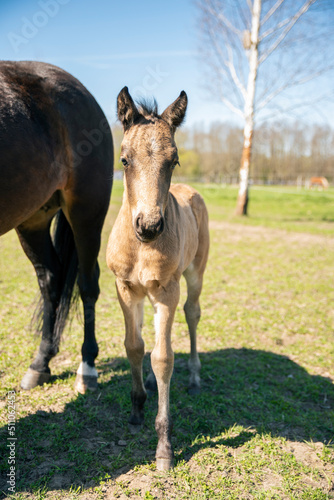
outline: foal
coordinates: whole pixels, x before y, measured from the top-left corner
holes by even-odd
[[[200,315],[199,297],[201,292],[203,275],[207,260],[209,247],[208,214],[202,197],[191,187],[184,185],[171,185],[172,171],[178,163],[178,154],[174,139],[174,132],[184,119],[187,105],[187,97],[185,91],[159,116],[156,107],[141,106],[138,110],[125,86],[117,97],[117,112],[124,129],[124,136],[121,149],[121,158],[125,174],[123,203],[109,239],[107,251],[107,262],[110,269],[115,273],[118,298],[124,314],[126,334],[125,345],[132,372],[132,410],[129,423],[141,424],[144,418],[143,409],[146,396],[142,373],[142,363],[144,355],[144,342],[141,336],[144,299],[147,295],[155,310],[156,343],[151,355],[152,371],[145,386],[150,389],[158,388],[159,401],[155,427],[159,438],[156,452],[157,468],[165,471],[173,466],[173,452],[171,442],[171,419],[169,413],[169,391],[174,359],[171,343],[171,329],[180,293],[179,281],[183,273],[187,282],[188,294],[184,308],[190,335],[191,351],[189,362],[190,377],[189,392],[194,395],[200,391],[200,363],[196,346],[196,330]]]

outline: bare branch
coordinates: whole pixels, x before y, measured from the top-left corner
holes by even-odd
[[[242,2],[237,2],[237,8],[239,16],[245,29],[249,30],[251,17],[247,10],[246,12],[244,8],[242,8]],[[252,15],[252,11],[251,9],[251,13]]]
[[[263,53],[259,60],[259,65],[263,63],[277,48],[285,38],[290,31],[299,19],[309,8],[317,0],[307,0],[304,4],[299,10],[291,19],[285,29],[277,39],[267,51]]]
[[[244,87],[238,78],[234,67],[230,68],[228,66],[228,62],[217,39],[216,33],[210,26],[208,29],[208,33],[217,58],[220,65],[218,72],[222,74],[231,84],[231,87],[234,94],[239,103],[240,108],[242,108],[244,104],[244,96],[243,91]],[[226,50],[232,53],[232,48],[226,40],[225,45]],[[235,79],[231,78],[234,71],[235,73]],[[242,103],[240,100],[240,94],[243,99]],[[235,83],[239,81],[239,86]],[[235,93],[237,89],[240,93]]]
[[[287,18],[265,32],[261,34],[261,35],[259,38],[260,43],[262,41],[270,35],[281,29],[283,27],[287,25],[291,20],[290,18]]]
[[[223,12],[219,12],[213,8],[210,4],[208,0],[206,0],[206,11],[217,19],[219,19],[228,29],[241,38],[242,36],[242,31],[238,30],[222,13]]]
[[[300,68],[296,68],[296,72],[292,75],[291,73],[284,84],[273,90],[269,94],[264,93],[263,98],[259,100],[256,106],[256,111],[258,112],[270,103],[276,96],[280,94],[286,90],[296,86],[305,84],[317,78],[334,69],[334,63],[323,67],[311,73],[307,73],[306,75],[302,75]],[[297,74],[301,76],[297,79]]]
[[[229,56],[227,63],[226,61],[227,68],[228,68],[233,81],[235,85],[242,95],[244,99],[245,102],[247,98],[247,93],[246,89],[239,79],[237,74],[235,68],[233,61],[233,53],[231,49],[231,47],[227,47]]]
[[[285,0],[277,0],[277,1],[274,5],[267,13],[262,20],[260,24],[261,24],[262,27],[276,11],[281,5]]]
[[[247,0],[247,4],[249,8],[251,15],[253,11],[253,5],[251,1],[252,0]]]
[[[261,101],[256,105],[256,110],[258,112],[269,104],[276,96],[280,94],[284,91],[295,86],[304,84],[322,75],[324,71],[320,71],[310,75],[306,76],[297,80],[292,80],[279,87],[269,94]]]
[[[330,98],[331,103],[333,100],[333,93],[326,93],[318,96],[313,99],[303,100],[299,102],[295,102],[287,107],[280,106],[276,104],[275,108],[274,108],[270,114],[268,114],[262,118],[257,119],[257,125],[269,120],[276,118],[278,114],[282,115],[286,114],[290,115],[293,111],[306,107],[314,106],[319,103],[324,101],[326,98]]]
[[[221,99],[224,104],[234,113],[238,115],[243,119],[244,119],[244,115],[243,111],[238,108],[231,103],[225,96],[221,96]]]

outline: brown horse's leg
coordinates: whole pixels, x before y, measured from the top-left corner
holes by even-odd
[[[60,271],[60,264],[51,240],[49,229],[50,223],[49,217],[40,217],[40,213],[16,229],[23,249],[35,268],[43,300],[43,321],[42,338],[37,355],[21,382],[21,388],[29,390],[37,385],[41,385],[49,380],[50,376],[49,360],[58,353],[58,345],[55,341],[53,333],[56,315],[56,310],[59,300],[61,291],[59,279]]]
[[[98,346],[95,334],[95,305],[99,295],[99,266],[97,261],[101,243],[101,233],[104,221],[109,205],[112,184],[113,148],[110,134],[106,134],[99,147],[93,148],[92,153],[82,157],[78,165],[73,169],[69,183],[69,188],[61,192],[61,206],[72,229],[79,263],[78,274],[78,284],[84,311],[84,341],[82,345],[82,361],[78,369],[75,386],[78,392],[84,393],[88,390],[97,390],[98,373],[95,367],[95,360],[98,354]],[[78,144],[74,138],[73,147]]]
[[[81,350],[82,354],[82,361],[78,369],[76,378],[75,387],[79,393],[84,394],[88,390],[96,391],[97,387],[98,374],[95,366],[95,360],[98,355],[98,346],[95,334],[95,305],[99,295],[99,288],[98,284],[99,276],[99,266],[96,259],[94,269],[89,272],[85,272],[80,266],[80,256],[79,258],[79,269],[78,282],[80,294],[83,303],[84,315],[84,339]]]
[[[77,372],[75,387],[77,391],[83,394],[88,390],[96,390],[98,386],[97,383],[98,375],[95,365],[95,360],[98,354],[98,346],[95,335],[95,305],[100,293],[99,284],[99,267],[97,259],[100,247],[100,233],[103,225],[96,222],[95,228],[92,223],[86,223],[85,219],[80,219],[70,216],[70,221],[72,228],[78,256],[79,267],[78,274],[78,283],[80,295],[83,304],[84,314],[84,339],[81,350],[82,354],[82,360]]]
[[[131,393],[132,407],[131,415],[129,419],[129,423],[136,425],[142,424],[144,419],[144,405],[146,398],[146,393],[143,382],[142,368],[144,353],[144,342],[141,335],[141,331],[143,322],[143,312],[144,294],[139,292],[135,293],[126,283],[121,280],[117,279],[116,284],[119,301],[124,315],[125,323],[125,345],[127,356],[131,366],[132,378],[132,389]]]
[[[173,467],[173,453],[171,441],[172,422],[170,416],[169,403],[170,380],[172,375],[174,362],[174,355],[171,344],[171,330],[175,312],[179,299],[180,290],[178,282],[172,281],[168,285],[163,287],[159,286],[149,292],[149,297],[155,309],[155,318],[156,344],[152,352],[151,357],[152,368],[156,377],[158,388],[158,413],[156,419],[155,426],[158,437],[158,443],[156,453],[156,461],[158,470],[167,470]]]
[[[196,334],[197,327],[201,314],[199,299],[202,287],[202,277],[192,263],[183,274],[186,280],[188,293],[186,302],[184,306],[184,309],[189,331],[191,348],[190,357],[188,363],[190,374],[189,385],[188,390],[189,394],[194,395],[198,394],[200,391],[200,371],[201,365],[197,351]]]

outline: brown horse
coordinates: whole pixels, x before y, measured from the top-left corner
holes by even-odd
[[[102,226],[109,205],[113,172],[113,148],[111,132],[105,116],[93,97],[78,80],[57,67],[37,62],[4,62],[0,63],[0,235],[15,229],[25,252],[35,268],[43,300],[42,311],[42,337],[38,353],[21,383],[22,388],[30,389],[49,380],[50,376],[49,360],[58,353],[60,338],[70,306],[73,287],[78,274],[79,289],[84,308],[84,340],[82,348],[82,362],[78,371],[76,386],[80,392],[97,387],[97,374],[94,364],[98,351],[95,335],[95,303],[99,294],[99,269],[97,261]],[[55,235],[51,237],[50,230],[52,219],[55,219]]]
[[[328,189],[329,185],[328,180],[324,177],[311,177],[309,186],[311,190],[312,187],[317,187],[321,189]]]
[[[157,469],[168,470],[173,465],[173,452],[171,442],[171,420],[169,412],[169,390],[174,358],[171,342],[171,329],[180,293],[179,281],[183,273],[187,282],[188,294],[184,308],[190,334],[191,352],[189,362],[190,375],[189,392],[194,395],[200,391],[200,363],[196,346],[196,330],[200,315],[199,299],[209,247],[208,214],[202,197],[191,187],[184,185],[171,185],[172,170],[178,163],[178,154],[174,139],[174,132],[183,120],[187,105],[187,97],[184,91],[160,116],[155,106],[142,105],[138,110],[125,86],[119,95],[117,103],[118,115],[125,131],[121,149],[121,158],[125,171],[123,203],[109,239],[107,254],[107,263],[116,276],[116,286],[125,321],[125,345],[132,372],[132,410],[129,423],[140,425],[143,421],[143,406],[146,399],[146,391],[143,383],[142,364],[144,353],[144,343],[141,335],[144,299],[147,295],[155,310],[156,343],[151,355],[152,370],[145,384],[148,390],[158,389],[159,407],[155,425],[158,437],[158,444],[156,452]]]

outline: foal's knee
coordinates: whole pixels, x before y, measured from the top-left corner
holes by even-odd
[[[199,303],[200,302],[195,303],[188,300],[187,300],[185,304],[184,305],[184,310],[186,317],[187,320],[199,321],[201,316],[201,309]]]
[[[174,363],[174,354],[172,350],[165,352],[158,352],[155,348],[151,355],[151,363],[153,371],[156,377],[164,382],[168,382],[172,375]]]
[[[126,338],[124,343],[129,360],[130,360],[135,363],[137,361],[141,361],[144,356],[145,350],[145,345],[143,340],[141,337],[137,337],[135,340],[133,339]]]

